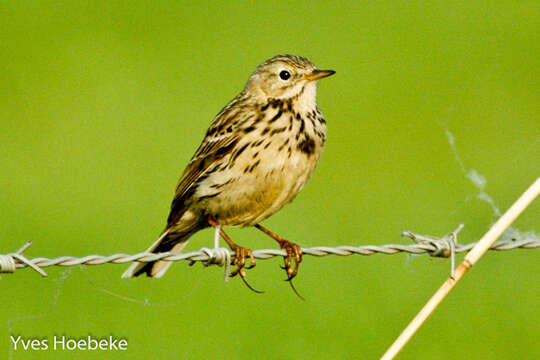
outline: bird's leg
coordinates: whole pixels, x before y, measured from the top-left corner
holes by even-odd
[[[282,249],[286,250],[287,254],[284,258],[285,267],[283,267],[286,271],[288,277],[287,280],[290,281],[297,275],[300,262],[302,261],[302,251],[300,247],[294,243],[288,241],[264,227],[259,224],[256,224],[255,227],[263,232],[272,238],[277,241]],[[294,269],[292,267],[292,260],[294,257],[295,263]]]
[[[237,265],[237,269],[231,272],[231,277],[238,275],[245,281],[246,274],[244,269],[246,262],[246,257],[250,258],[249,266],[245,267],[248,269],[255,267],[256,263],[251,249],[242,247],[234,243],[232,240],[218,224],[215,218],[211,217],[208,220],[209,224],[215,228],[219,228],[219,233],[227,243],[231,249],[235,254],[232,262],[234,266]]]

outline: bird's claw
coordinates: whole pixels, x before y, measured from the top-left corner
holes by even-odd
[[[247,282],[245,269],[250,269],[256,266],[256,263],[251,249],[242,247],[237,245],[233,250],[235,253],[232,263],[233,265],[237,265],[237,268],[231,272],[230,277],[235,277],[233,276],[239,275],[247,287],[254,292],[259,294],[265,292],[256,289]],[[246,257],[249,257],[249,264],[246,268]]]
[[[300,247],[294,243],[290,242],[286,240],[282,240],[280,243],[281,248],[285,250],[287,254],[284,258],[284,266],[281,267],[286,271],[287,275],[286,281],[290,281],[297,275],[299,266],[302,260],[302,251]],[[294,258],[294,269],[292,266],[292,261]]]
[[[247,282],[246,277],[246,273],[244,269],[250,269],[255,267],[256,263],[251,249],[242,247],[235,244],[229,236],[225,232],[220,226],[215,218],[211,216],[208,220],[209,224],[215,228],[224,239],[230,247],[233,252],[234,250],[234,256],[231,261],[232,265],[236,265],[238,267],[233,271],[231,272],[229,276],[232,277],[239,275],[247,287],[251,290],[257,293],[264,293],[264,291],[260,291],[254,288]],[[249,257],[250,261],[248,266],[246,268],[246,257]]]
[[[246,273],[244,269],[250,269],[256,266],[256,263],[251,249],[242,247],[237,245],[233,250],[235,254],[233,258],[232,264],[238,266],[235,270],[231,272],[230,276],[233,277],[239,274],[241,278],[245,280],[246,276]],[[246,268],[246,257],[249,257],[249,264]]]

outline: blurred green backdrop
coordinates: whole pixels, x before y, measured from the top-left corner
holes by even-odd
[[[216,112],[239,92],[256,65],[279,52],[307,56],[320,67],[336,69],[337,74],[319,85],[319,104],[329,122],[328,144],[316,174],[295,202],[265,222],[273,230],[303,246],[409,243],[398,235],[404,229],[441,236],[465,221],[460,243],[476,241],[496,219],[493,206],[478,197],[480,190],[464,175],[473,169],[486,179],[485,191],[502,212],[540,175],[540,46],[538,1],[423,1],[303,2],[3,1],[0,5],[0,212],[1,254],[16,250],[27,240],[34,240],[27,257],[129,253],[145,250],[163,228],[177,180]],[[266,291],[264,295],[253,294],[236,278],[224,284],[222,269],[176,263],[162,280],[119,279],[126,266],[112,265],[66,269],[48,267],[46,280],[26,269],[0,279],[3,302],[0,312],[0,356],[7,358],[229,358],[294,359],[378,358],[448,275],[448,260],[403,256],[305,258],[295,285],[308,300],[302,303],[282,280],[281,260],[261,261],[248,274],[251,284]],[[538,359],[540,250],[488,253],[453,292],[400,355],[399,359]],[[109,336],[128,338],[129,346],[126,352],[12,351],[9,334],[32,338]],[[275,244],[254,229],[232,229],[231,234],[239,242],[253,248],[271,248]],[[539,199],[515,222],[514,229],[539,232]],[[194,250],[212,244],[212,231],[198,233],[187,248]]]

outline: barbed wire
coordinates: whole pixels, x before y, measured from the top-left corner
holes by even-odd
[[[0,273],[13,273],[16,269],[25,268],[31,268],[43,276],[48,276],[42,268],[52,266],[100,265],[109,263],[114,264],[122,264],[134,262],[151,262],[159,260],[174,261],[188,260],[192,263],[201,262],[206,266],[213,265],[223,266],[230,265],[230,261],[234,258],[234,253],[230,250],[223,248],[203,248],[198,251],[184,253],[168,252],[155,254],[144,252],[131,255],[120,253],[107,256],[99,255],[91,255],[82,257],[64,256],[53,258],[40,257],[28,259],[22,254],[32,243],[28,242],[16,252],[0,255]],[[416,254],[416,255],[425,254],[436,257],[452,257],[452,275],[454,266],[453,261],[454,254],[468,251],[477,243],[457,244],[457,234],[464,225],[460,225],[455,231],[441,238],[418,234],[408,231],[403,232],[402,236],[411,238],[415,243],[408,245],[395,244],[354,246],[339,246],[335,247],[321,246],[302,249],[302,254],[319,257],[333,255],[339,256],[384,254],[389,255],[401,253]],[[489,250],[504,251],[518,249],[533,249],[540,248],[540,239],[532,238],[521,240],[502,240],[493,244]],[[287,255],[286,250],[276,249],[262,249],[253,251],[253,256],[257,259],[269,259],[274,257]]]

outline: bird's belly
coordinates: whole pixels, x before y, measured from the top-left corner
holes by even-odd
[[[272,156],[259,157],[260,162],[253,169],[249,168],[258,161],[253,159],[252,151],[246,151],[245,155],[238,158],[233,166],[210,177],[200,186],[198,192],[202,200],[200,203],[207,213],[213,216],[223,225],[240,225],[244,226],[253,225],[265,219],[280,209],[294,198],[303,187],[315,169],[320,154],[320,150],[310,156],[294,150],[289,157],[287,151],[282,152],[275,150]],[[225,185],[216,188],[220,183]]]

